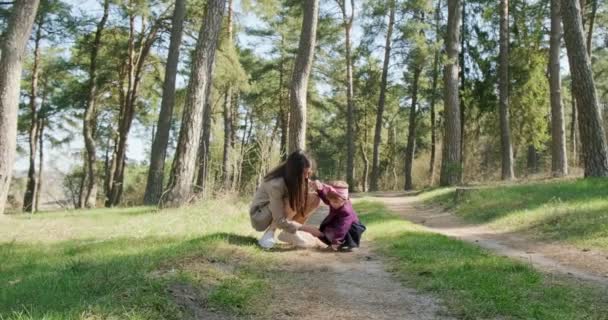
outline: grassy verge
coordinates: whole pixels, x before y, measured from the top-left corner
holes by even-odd
[[[259,250],[251,233],[245,204],[225,199],[207,202],[202,205],[179,210],[156,211],[150,208],[136,208],[41,214],[32,216],[11,216],[3,218],[0,229],[0,319],[184,319],[189,311],[179,307],[180,301],[171,292],[172,285],[183,284],[195,288],[206,308],[237,315],[263,314],[265,301],[270,293],[270,284],[267,265],[273,259],[272,254]]]
[[[453,189],[439,189],[422,195],[423,199],[449,207],[453,208],[457,214],[472,223],[483,223],[495,228],[508,231],[524,231],[530,233],[543,240],[563,241],[582,247],[593,247],[603,249],[608,249],[608,185],[608,179],[580,179],[541,183],[534,183],[510,186],[492,187],[466,192],[459,203],[454,203]]]
[[[355,204],[368,228],[367,237],[377,245],[380,252],[387,257],[392,268],[407,283],[423,290],[435,293],[445,301],[449,311],[464,319],[487,319],[491,318],[522,319],[608,319],[608,299],[602,289],[589,287],[546,276],[536,271],[528,265],[505,258],[497,256],[475,246],[440,235],[427,232],[416,226],[393,215],[381,203],[362,201]]]

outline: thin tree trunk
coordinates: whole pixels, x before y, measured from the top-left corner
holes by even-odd
[[[578,134],[578,113],[576,105],[576,100],[574,96],[574,85],[572,81],[571,82],[570,90],[571,94],[571,132],[570,132],[572,148],[572,162],[573,166],[577,167],[579,162],[578,147],[578,142],[579,138],[577,132]]]
[[[118,140],[116,151],[116,167],[112,174],[112,182],[109,198],[109,202],[105,202],[107,207],[115,206],[120,203],[123,190],[124,175],[128,137],[135,113],[136,104],[143,71],[143,66],[153,44],[156,40],[156,36],[161,26],[162,17],[160,17],[150,29],[149,33],[141,37],[141,41],[137,47],[137,54],[134,41],[135,23],[135,16],[131,14],[130,21],[130,29],[128,55],[128,84],[123,106],[121,110],[121,116],[119,121]],[[142,30],[145,29],[143,20],[142,23]]]
[[[439,49],[434,52],[433,70],[431,84],[430,110],[431,126],[431,151],[429,167],[430,183],[432,186],[434,182],[435,172],[436,150],[436,115],[435,106],[437,95],[437,91],[439,71],[439,57],[440,51]],[[441,9],[441,1],[439,0],[437,3],[435,14],[435,23],[436,41],[439,41],[441,29],[440,23]]]
[[[192,198],[192,184],[195,172],[197,156],[197,147],[199,146],[203,121],[203,108],[206,104],[207,92],[210,88],[209,84],[212,80],[211,74],[226,4],[226,0],[208,0],[205,12],[204,23],[200,30],[195,52],[193,58],[193,64],[187,93],[179,139],[171,174],[171,180],[166,195],[161,202],[161,206],[179,206],[185,204]]]
[[[461,173],[461,177],[464,177],[465,160],[466,152],[466,124],[466,115],[465,111],[466,107],[464,97],[464,93],[466,81],[466,76],[465,72],[466,66],[465,58],[466,50],[465,44],[466,44],[465,40],[467,36],[466,21],[467,16],[466,9],[466,1],[462,1],[462,17],[460,41],[461,41],[461,50],[459,54],[460,66],[460,105],[461,127],[461,138],[460,142],[461,146],[461,169],[464,171]]]
[[[38,129],[38,106],[37,102],[38,94],[38,86],[40,71],[40,43],[42,39],[42,31],[44,23],[44,14],[42,13],[38,16],[37,29],[34,42],[34,59],[29,100],[29,104],[31,116],[29,134],[29,147],[30,151],[29,158],[29,164],[27,184],[23,202],[23,211],[28,212],[35,212],[35,202],[37,190],[36,159],[37,155],[38,137],[39,130]]]
[[[44,136],[43,138],[45,122],[44,119],[39,118],[38,133],[39,146],[38,149],[39,157],[38,170],[37,185],[36,189],[37,189],[35,201],[35,211],[38,212],[40,208],[40,201],[42,181],[43,172],[44,152]]]
[[[308,81],[314,58],[314,51],[316,43],[316,35],[318,19],[319,5],[319,0],[304,0],[302,6],[304,11],[298,51],[294,65],[294,69],[290,89],[290,107],[289,130],[289,153],[293,152],[299,149],[304,150],[306,146],[307,112],[307,101]]]
[[[284,94],[284,88],[285,58],[283,49],[285,45],[284,43],[285,41],[283,33],[281,36],[281,50],[279,77],[279,110],[281,125],[280,149],[281,157],[281,161],[285,161],[287,157],[288,132],[289,122],[289,113],[286,107],[285,99]]]
[[[390,0],[388,4],[389,6],[389,19],[385,43],[385,47],[383,67],[380,90],[379,100],[376,118],[376,122],[374,140],[373,150],[372,169],[370,187],[370,191],[377,191],[380,176],[379,163],[379,150],[382,139],[381,137],[382,133],[383,115],[385,106],[388,72],[388,68],[390,63],[390,59],[392,36],[395,18],[395,0]]]
[[[568,173],[568,167],[566,149],[566,134],[563,108],[561,94],[560,57],[560,49],[561,35],[562,31],[559,4],[559,0],[551,0],[551,25],[550,48],[550,79],[551,101],[551,121],[552,143],[552,175],[556,177],[566,176]]]
[[[353,70],[351,48],[351,35],[355,11],[355,5],[354,0],[350,0],[351,11],[349,16],[347,13],[346,0],[337,0],[339,6],[342,12],[343,26],[345,34],[345,52],[347,95],[347,130],[346,134],[347,146],[347,154],[346,177],[347,182],[352,192],[355,186],[354,170],[355,146],[355,139],[354,122],[355,108],[353,84]]]
[[[164,172],[167,149],[169,141],[173,111],[175,103],[175,89],[183,30],[183,26],[186,10],[186,0],[176,0],[172,21],[172,25],[170,42],[163,88],[163,94],[156,132],[152,146],[150,164],[144,198],[145,205],[156,205],[160,199],[162,194],[164,183]]]
[[[502,180],[513,180],[515,177],[513,163],[513,152],[510,135],[509,104],[509,7],[508,0],[501,0],[500,5],[500,46],[499,69],[499,99],[501,138],[502,176]]]
[[[591,66],[590,59],[585,49],[583,28],[581,19],[579,3],[577,1],[561,0],[562,21],[564,29],[569,31],[564,33],[574,90],[573,94],[576,100],[579,117],[579,125],[581,136],[585,177],[608,177],[608,158],[606,140],[602,124]]]
[[[588,55],[591,57],[593,42],[592,44],[595,20],[597,13],[598,5],[597,0],[592,0],[592,8],[591,13],[589,19],[589,30],[587,34],[587,38],[586,45]]]
[[[418,91],[419,80],[421,71],[421,66],[416,66],[416,69],[414,71],[412,89],[412,103],[410,111],[409,120],[408,135],[405,158],[405,190],[413,190],[412,172],[412,168],[414,156],[416,137],[417,113]]]
[[[455,185],[461,182],[461,151],[460,146],[461,132],[461,125],[459,99],[459,80],[458,82],[459,66],[458,59],[461,16],[460,4],[460,0],[448,1],[448,19],[446,43],[447,60],[444,73],[445,91],[444,107],[445,119],[444,143],[441,170],[440,183],[443,186]]]
[[[231,148],[232,126],[232,109],[230,105],[232,98],[232,92],[231,88],[227,88],[224,94],[224,106],[223,110],[224,126],[224,139],[223,150],[222,169],[223,189],[229,189],[231,185],[231,167],[230,158]]]
[[[527,163],[528,173],[530,174],[534,174],[538,172],[538,156],[539,158],[538,152],[535,147],[534,145],[529,145],[528,148],[527,159]]]
[[[229,190],[232,186],[232,176],[233,172],[232,167],[232,157],[231,157],[234,144],[233,118],[234,116],[234,93],[230,83],[229,83],[224,93],[224,108],[223,112],[224,124],[224,142],[223,149],[222,170],[223,190]],[[226,46],[233,46],[233,37],[232,32],[233,28],[232,24],[233,4],[233,0],[227,0],[227,12],[226,19],[227,29]]]
[[[96,120],[96,111],[97,79],[97,58],[101,45],[102,34],[109,15],[109,0],[104,0],[103,11],[102,17],[98,24],[94,39],[91,47],[89,73],[89,85],[87,99],[84,116],[83,127],[83,134],[86,150],[84,167],[86,167],[85,175],[86,185],[86,190],[84,195],[81,199],[80,207],[92,208],[96,207],[97,189],[96,161],[96,147],[95,142]]]

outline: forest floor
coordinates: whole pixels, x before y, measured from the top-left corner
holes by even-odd
[[[385,193],[374,196],[366,195],[354,200],[355,207],[366,226],[362,248],[354,252],[335,252],[324,250],[296,250],[285,245],[264,251],[255,244],[259,234],[251,231],[247,213],[247,202],[232,198],[211,200],[183,209],[158,210],[148,207],[104,209],[23,215],[4,216],[0,227],[0,319],[336,319],[505,319],[509,318],[560,319],[608,319],[608,288],[595,270],[564,264],[556,258],[538,248],[520,248],[498,236],[505,236],[507,232],[479,223],[474,227],[463,218],[461,208],[454,206],[447,211],[427,201],[438,194],[411,195]],[[318,224],[327,210],[321,208],[310,222]],[[529,237],[522,241],[529,245],[543,241]],[[582,281],[592,275],[597,281]],[[547,265],[537,264],[544,259],[550,261]],[[592,253],[601,252],[595,246]],[[591,251],[577,251],[584,255]]]

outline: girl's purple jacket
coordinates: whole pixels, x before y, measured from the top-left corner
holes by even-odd
[[[329,215],[322,221],[319,229],[332,244],[341,244],[348,232],[354,222],[358,222],[359,220],[351,204],[350,200],[345,201],[344,205],[339,208],[332,208],[327,197],[327,195],[330,190],[330,186],[324,186],[323,189],[318,190],[317,192],[321,200],[330,207]]]

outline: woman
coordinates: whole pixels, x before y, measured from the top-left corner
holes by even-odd
[[[310,233],[314,228],[303,224],[319,206],[320,200],[316,193],[309,193],[309,179],[313,170],[313,161],[303,151],[299,150],[289,155],[286,161],[274,169],[264,177],[264,181],[259,185],[250,208],[250,216],[252,225],[255,231],[266,231],[258,242],[263,248],[271,248],[275,245],[274,233],[277,228],[281,229],[285,232],[278,239],[298,244],[304,234],[296,232],[300,230]]]

